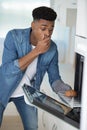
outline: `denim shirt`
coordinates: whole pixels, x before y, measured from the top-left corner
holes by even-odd
[[[6,37],[4,44],[4,48],[2,60],[2,64],[0,68],[0,102],[5,106],[6,106],[8,102],[11,95],[16,88],[20,82],[25,72],[26,71],[22,71],[19,66],[18,59],[22,57],[30,52],[32,48],[31,49],[30,36],[31,28],[26,28],[28,29],[16,29],[9,31]],[[43,54],[39,55],[38,59],[36,75],[34,84],[33,85],[35,88],[40,89],[40,86],[44,76],[46,72],[48,73],[49,81],[50,85],[52,86],[53,83],[57,80],[61,79],[60,74],[59,76],[58,58],[58,53],[56,44],[51,40],[51,44],[49,50]]]

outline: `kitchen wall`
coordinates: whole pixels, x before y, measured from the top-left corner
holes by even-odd
[[[66,57],[61,56],[63,57],[60,57],[60,62],[62,58],[63,59],[62,61],[67,63],[74,64],[74,55],[73,51],[74,52],[75,39],[74,35],[75,37],[76,23],[77,7],[77,0],[51,0],[51,7],[55,9],[58,15],[56,22],[56,27],[54,32],[56,32],[53,34],[57,36],[55,37],[54,35],[55,42],[56,40],[59,44],[59,48],[60,50],[60,46],[65,50],[61,52],[65,52],[61,54],[61,53],[60,51],[60,55],[64,55]]]

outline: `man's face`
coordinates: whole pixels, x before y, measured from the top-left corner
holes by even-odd
[[[39,20],[33,21],[31,27],[32,25],[32,34],[37,42],[41,40],[45,39],[49,37],[50,40],[51,38],[51,36],[53,32],[54,26],[54,22],[53,21],[43,20],[45,19],[41,19]]]

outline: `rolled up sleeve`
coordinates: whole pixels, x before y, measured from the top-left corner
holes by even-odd
[[[55,93],[57,93],[61,91],[64,91],[62,92],[72,89],[71,86],[65,83],[61,80],[57,80],[52,84],[52,88]]]

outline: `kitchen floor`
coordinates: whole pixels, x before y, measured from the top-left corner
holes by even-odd
[[[18,116],[4,116],[1,128],[0,129],[1,130],[23,130],[23,128],[20,117]]]

